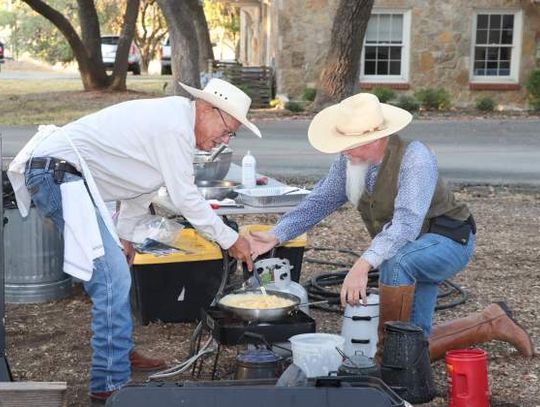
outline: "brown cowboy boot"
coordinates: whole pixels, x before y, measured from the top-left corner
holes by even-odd
[[[379,312],[378,335],[377,349],[374,359],[380,364],[384,342],[384,323],[388,321],[399,321],[408,322],[410,319],[415,289],[415,285],[390,286],[379,283]]]
[[[133,371],[151,371],[163,369],[167,367],[167,365],[164,360],[160,359],[153,359],[146,356],[135,350],[132,350],[129,355],[130,364]]]
[[[534,355],[534,349],[531,339],[526,331],[513,319],[511,311],[505,302],[496,302],[488,306],[482,311],[469,316],[434,326],[429,341],[429,349],[432,362],[441,359],[448,350],[467,347],[476,344],[495,339],[507,342],[511,344],[524,356],[529,358]]]

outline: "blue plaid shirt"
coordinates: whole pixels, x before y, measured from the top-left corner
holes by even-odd
[[[379,267],[382,262],[394,256],[400,248],[410,241],[414,241],[418,237],[424,220],[431,203],[438,177],[438,170],[435,156],[425,145],[417,141],[413,141],[408,146],[403,156],[398,179],[398,190],[394,206],[394,214],[391,222],[387,223],[379,234],[374,237],[368,249],[362,254],[362,258],[368,262],[373,268]],[[280,242],[285,242],[305,232],[347,202],[346,189],[346,159],[343,155],[339,155],[332,164],[326,177],[320,180],[308,197],[301,202],[297,207],[281,217],[273,230]],[[379,165],[370,165],[366,173],[365,186],[367,192],[371,194],[374,187]]]

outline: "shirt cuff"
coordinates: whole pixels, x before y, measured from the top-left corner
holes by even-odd
[[[369,263],[372,267],[374,269],[378,268],[382,263],[383,261],[382,257],[378,255],[374,252],[368,250],[362,254],[361,259],[362,259]]]
[[[239,236],[237,232],[232,229],[228,227],[226,227],[226,228],[221,235],[216,238],[216,242],[225,250],[228,250],[237,240]]]
[[[278,245],[280,245],[284,242],[290,240],[287,235],[285,231],[280,229],[279,226],[275,226],[274,228],[270,230],[270,233],[272,233],[275,235],[279,242]]]

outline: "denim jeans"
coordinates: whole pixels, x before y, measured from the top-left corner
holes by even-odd
[[[92,337],[91,341],[92,353],[92,362],[90,382],[90,392],[113,391],[128,382],[130,375],[129,353],[132,348],[132,323],[129,296],[131,280],[129,268],[122,251],[113,238],[106,227],[97,208],[96,215],[105,250],[105,255],[95,260],[91,281],[84,282],[84,287],[92,301]],[[51,218],[62,234],[64,225],[62,213],[62,201],[60,185],[54,182],[52,170],[38,169],[27,169],[25,173],[26,185],[31,194],[33,202],[41,215]],[[79,176],[65,173],[62,182],[81,180]]]
[[[431,335],[433,313],[436,305],[438,290],[438,284],[454,275],[465,267],[473,252],[475,236],[471,233],[468,243],[463,245],[441,235],[430,233],[425,233],[416,240],[405,245],[397,252],[395,256],[383,262],[379,268],[380,274],[380,282],[386,285],[395,286],[416,284],[412,309],[411,322],[422,328],[425,336]]]

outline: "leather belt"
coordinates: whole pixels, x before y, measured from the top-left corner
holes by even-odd
[[[33,169],[39,169],[54,170],[68,173],[82,177],[82,174],[78,171],[76,167],[64,160],[51,157],[33,157],[29,162],[28,166]]]

